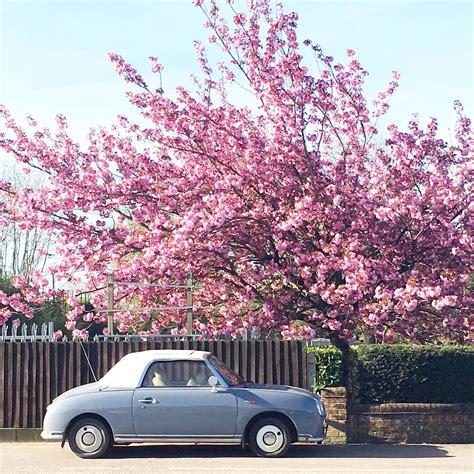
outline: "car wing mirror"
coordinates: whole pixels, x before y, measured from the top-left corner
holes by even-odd
[[[219,382],[218,382],[217,378],[213,375],[211,376],[210,376],[208,380],[208,384],[210,385],[212,389],[211,391],[213,392],[217,392],[217,388],[216,388]]]

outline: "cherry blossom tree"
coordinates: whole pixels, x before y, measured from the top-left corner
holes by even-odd
[[[285,337],[312,337],[323,330],[343,350],[359,330],[374,334],[378,341],[391,342],[400,338],[417,342],[468,342],[473,320],[473,298],[467,284],[473,267],[473,139],[470,122],[458,102],[455,143],[449,145],[438,136],[436,119],[423,126],[415,116],[406,129],[393,125],[380,132],[376,120],[387,112],[399,75],[371,102],[364,94],[365,72],[351,49],[341,64],[310,40],[297,40],[297,14],[271,10],[269,0],[251,0],[248,12],[237,11],[231,1],[223,14],[214,1],[193,0],[204,15],[211,45],[220,49],[226,60],[211,65],[204,44],[195,43],[201,74],[192,90],[181,87],[167,94],[160,85],[163,66],[151,56],[152,81],[147,81],[118,54],[109,54],[118,72],[133,88],[126,96],[142,115],[140,121],[121,116],[114,127],[91,130],[85,147],[71,138],[65,117],[57,116],[57,131],[42,128],[31,118],[28,130],[21,127],[4,107],[1,148],[26,166],[42,171],[49,178],[43,189],[15,192],[5,180],[0,188],[15,204],[2,209],[24,227],[37,226],[55,235],[61,260],[55,270],[57,277],[73,280],[78,269],[86,274],[85,288],[93,294],[91,302],[97,310],[106,309],[106,273],[112,269],[118,281],[155,283],[184,282],[190,272],[203,287],[195,292],[195,302],[200,308],[193,330],[204,335],[237,334],[252,328],[278,331]],[[168,288],[117,285],[115,300],[125,311],[116,313],[115,320],[119,332],[156,333],[173,326],[177,332],[186,332],[184,313],[177,311],[149,312],[141,308],[184,304],[184,295]],[[71,330],[84,307],[73,297],[67,325]],[[248,106],[237,105],[231,98],[239,86],[251,99]],[[104,311],[90,314],[89,320],[104,321]]]
[[[24,229],[22,224],[15,221],[15,219],[11,219],[7,212],[0,217],[0,275],[8,280],[11,275],[29,275],[32,271],[37,270],[44,272],[47,266],[48,258],[51,254],[54,244],[51,239],[51,235],[41,231],[38,227],[29,226],[29,229]],[[20,190],[26,187],[31,188],[40,187],[41,184],[35,176],[29,175],[27,179],[23,173],[9,162],[1,171],[4,177],[2,181],[8,181],[13,189],[15,194]],[[0,196],[1,202],[8,198],[8,196]],[[8,207],[8,203],[3,203],[3,206]]]

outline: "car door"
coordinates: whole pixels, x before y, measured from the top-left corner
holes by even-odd
[[[137,437],[225,437],[231,437],[235,435],[237,412],[237,400],[231,389],[222,387],[213,392],[208,383],[208,378],[213,375],[203,360],[176,360],[174,361],[155,361],[149,367],[140,387],[134,391],[132,405],[135,428]]]

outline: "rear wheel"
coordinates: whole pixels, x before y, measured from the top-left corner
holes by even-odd
[[[279,457],[284,455],[288,450],[291,443],[289,430],[287,424],[277,418],[270,417],[258,421],[251,427],[249,435],[249,444],[250,448],[257,456],[264,457]]]
[[[68,440],[71,450],[77,455],[82,458],[97,458],[103,456],[107,451],[111,445],[112,438],[108,426],[100,420],[95,418],[84,418],[75,422],[69,430]]]

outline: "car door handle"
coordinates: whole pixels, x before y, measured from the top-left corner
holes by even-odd
[[[156,404],[157,402],[156,398],[148,397],[147,398],[140,400],[138,400],[139,403],[148,404]]]

